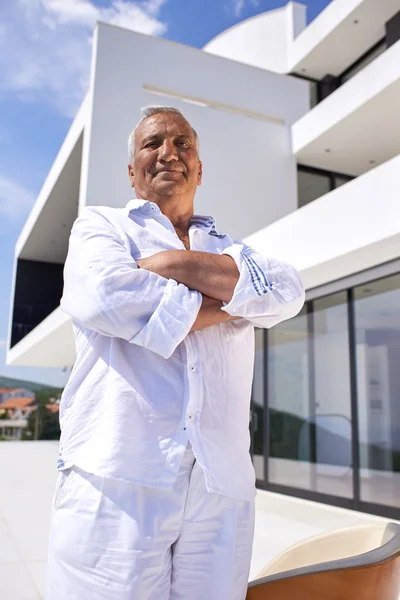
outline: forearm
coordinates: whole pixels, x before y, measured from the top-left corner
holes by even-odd
[[[138,261],[139,266],[156,273],[168,279],[173,279],[191,289],[196,290],[207,296],[223,302],[230,302],[239,277],[239,272],[235,262],[230,256],[224,256],[205,252],[191,251],[177,251],[161,252],[151,257]]]
[[[201,330],[220,323],[229,321],[234,319],[232,316],[221,310],[222,306],[222,302],[214,299],[207,296],[203,296],[203,300],[197,317],[191,329],[191,331]]]

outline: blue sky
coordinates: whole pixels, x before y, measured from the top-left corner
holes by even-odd
[[[89,67],[91,31],[96,20],[107,21],[136,30],[200,48],[216,35],[234,24],[259,13],[286,5],[286,0],[15,0],[0,3],[0,278],[0,375],[46,382],[50,384],[63,385],[67,376],[59,370],[7,367],[5,363],[5,340],[7,335],[14,248],[17,237],[62,142],[86,90]],[[308,7],[308,21],[312,20],[332,0],[303,0]]]

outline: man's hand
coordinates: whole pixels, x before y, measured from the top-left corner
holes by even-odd
[[[200,330],[220,323],[238,319],[221,310],[222,302],[214,299],[207,296],[203,296],[203,300],[197,317],[190,331]]]
[[[140,268],[146,269],[168,279],[170,278],[185,285],[190,289],[196,290],[206,296],[228,303],[231,299],[239,277],[239,272],[234,260],[229,255],[219,255],[205,252],[178,250],[171,250],[158,253],[150,257],[136,261]]]
[[[150,271],[159,275],[167,279],[171,278],[169,269],[170,257],[170,253],[175,251],[163,251],[149,257],[140,259],[136,261],[138,266],[143,269]],[[175,252],[181,252],[180,250]]]
[[[166,279],[172,279],[169,275],[169,267],[170,259],[169,255],[171,251],[167,250],[164,252],[159,252],[147,258],[141,258],[135,262],[142,269],[146,269],[146,271],[150,271],[157,274]],[[178,249],[177,252],[181,252]]]

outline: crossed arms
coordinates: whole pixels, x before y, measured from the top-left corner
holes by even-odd
[[[168,358],[191,331],[240,317],[259,327],[270,327],[297,314],[304,303],[304,289],[297,272],[289,265],[260,255],[243,243],[234,243],[218,255],[205,252],[187,251],[164,251],[145,259],[134,260],[128,247],[129,239],[111,208],[87,207],[76,221],[71,233],[68,254],[64,270],[64,291],[60,307],[80,326],[103,335],[122,339]]]
[[[202,294],[202,303],[191,331],[202,329],[219,323],[238,318],[222,310],[223,302],[227,303],[231,300],[240,275],[238,268],[233,258],[228,255],[218,255],[206,252],[173,250],[158,253],[150,257],[136,261],[138,266],[165,278],[174,280],[190,289],[196,290]]]

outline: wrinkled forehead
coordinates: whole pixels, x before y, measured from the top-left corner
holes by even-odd
[[[163,138],[181,136],[185,136],[195,141],[195,135],[192,127],[184,118],[179,115],[164,113],[165,114],[160,113],[147,118],[137,127],[135,134],[135,139],[136,143],[140,143],[141,140],[150,136],[159,136]]]

